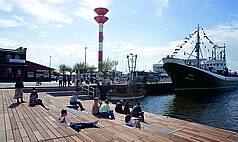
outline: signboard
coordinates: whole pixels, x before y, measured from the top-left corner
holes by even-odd
[[[16,63],[25,63],[25,60],[19,59],[9,59],[9,62]]]

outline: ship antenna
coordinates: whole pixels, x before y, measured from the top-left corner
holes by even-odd
[[[200,37],[199,32],[200,28],[198,23],[197,32],[197,42],[195,48],[197,49],[195,50],[197,53],[197,67],[201,66],[199,64],[199,59],[200,51],[199,53],[200,49]]]

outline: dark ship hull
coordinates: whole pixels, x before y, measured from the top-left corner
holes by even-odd
[[[207,70],[205,70],[192,66],[190,66],[183,64],[171,62],[166,62],[168,63],[164,63],[163,67],[171,78],[174,88],[176,92],[195,92],[199,91],[208,92],[222,91],[229,90],[237,88],[238,84],[238,77],[229,77],[213,73]]]

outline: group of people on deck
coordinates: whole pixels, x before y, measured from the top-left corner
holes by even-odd
[[[125,102],[122,100],[116,104],[115,110],[117,113],[126,114],[125,119],[125,124],[128,126],[132,127],[141,128],[140,122],[144,122],[144,114],[142,111],[139,102],[130,112],[130,102],[128,101]],[[97,97],[95,97],[94,100],[91,113],[96,116],[98,116],[115,120],[115,116],[112,109],[110,108],[109,103],[111,103],[107,99],[103,101],[102,101]],[[67,114],[67,110],[63,109],[62,109],[60,114],[59,121],[62,123],[66,124],[78,132],[83,128],[96,127],[98,122],[98,119],[97,121],[89,122],[77,122],[69,123],[66,118]],[[34,87],[33,87],[29,97],[29,106],[32,107],[39,105],[43,107],[44,109],[49,110],[43,103],[42,99],[38,99],[38,93]],[[16,99],[18,104],[19,103],[25,103],[23,99],[23,91],[24,85],[22,81],[18,80],[15,85],[15,92],[14,99]],[[81,111],[84,111],[85,109],[82,104],[78,99],[78,95],[80,94],[80,90],[79,81],[78,83],[77,81],[75,90],[76,92],[70,99],[70,105],[75,106],[76,106],[76,108],[80,107]],[[138,120],[133,120],[132,117],[138,117]]]

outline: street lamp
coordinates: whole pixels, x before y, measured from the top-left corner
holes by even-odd
[[[115,68],[115,72],[114,83],[116,80],[116,74],[117,76],[116,66],[118,65],[118,61],[114,61]]]
[[[87,80],[87,74],[86,67],[87,69],[86,58],[86,53],[87,47],[85,47],[85,80]]]
[[[85,70],[86,68],[86,53],[87,47],[85,47]]]

